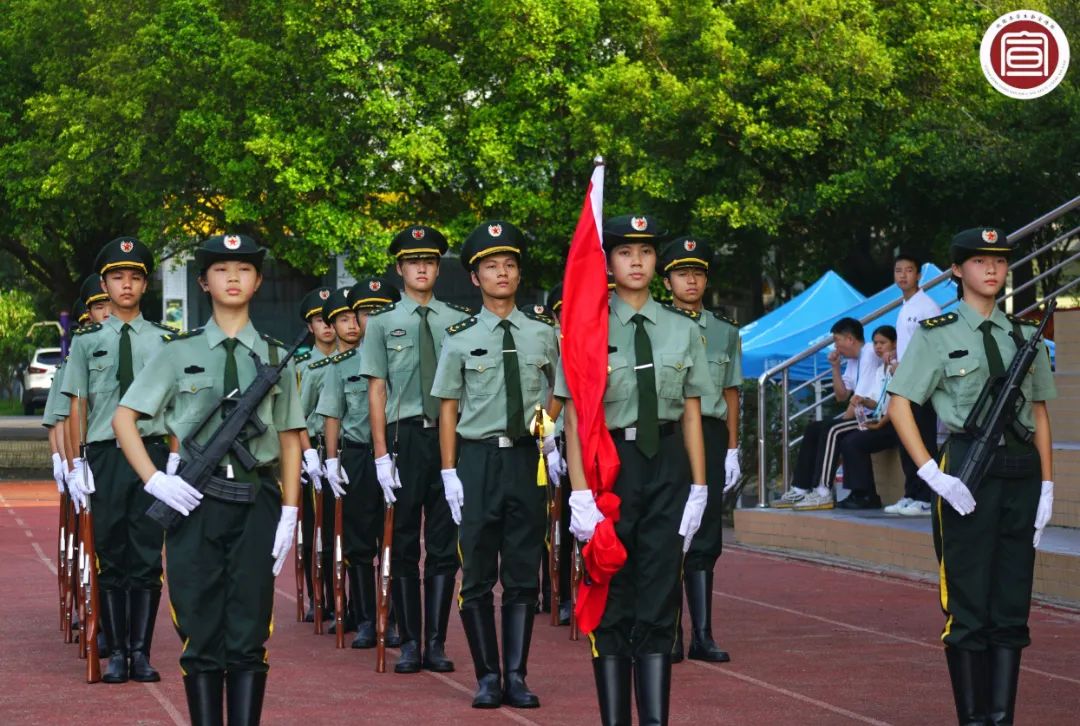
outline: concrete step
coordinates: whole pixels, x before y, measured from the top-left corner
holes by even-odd
[[[875,568],[896,568],[936,577],[938,565],[933,548],[930,517],[912,518],[891,516],[880,512],[848,512],[841,510],[802,512],[783,509],[753,508],[736,510],[734,516],[736,542],[743,545],[839,558],[854,564]],[[1048,526],[1036,556],[1036,566],[1033,590],[1037,597],[1076,607],[1080,606],[1080,530]]]

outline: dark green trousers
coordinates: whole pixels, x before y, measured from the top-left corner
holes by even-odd
[[[1030,644],[1028,623],[1035,558],[1033,543],[1034,523],[1041,491],[1041,472],[1038,454],[1032,445],[1021,456],[1011,457],[1009,470],[997,464],[975,492],[976,508],[971,514],[962,517],[940,497],[934,497],[933,522],[934,543],[939,563],[939,582],[941,606],[947,620],[941,637],[944,644],[970,650],[983,650],[990,646],[1022,648]],[[946,471],[956,471],[968,446],[965,441],[954,439],[947,444]]]
[[[537,466],[539,454],[536,444],[502,448],[476,441],[462,440],[457,468],[464,492],[464,503],[458,537],[461,556],[462,580],[459,603],[463,609],[493,604],[493,589],[497,581],[502,584],[502,605],[535,604],[538,596],[538,570],[545,541],[546,488],[537,485]]]
[[[382,535],[383,507],[382,491],[377,479],[372,451],[369,445],[347,442],[341,456],[341,462],[349,479],[343,503],[343,551],[347,566],[370,565],[377,554]]]
[[[722,524],[723,490],[725,482],[725,464],[727,449],[728,433],[726,420],[703,416],[702,421],[705,445],[706,471],[706,480],[709,490],[709,496],[700,528],[693,538],[684,562],[684,571],[712,571],[722,551]]]
[[[266,672],[268,668],[265,644],[271,633],[274,587],[272,548],[281,511],[281,491],[272,477],[262,477],[258,483],[257,499],[251,504],[226,503],[205,496],[201,503],[166,539],[167,573],[174,624],[182,643],[180,664],[184,676],[202,672],[245,671]]]
[[[612,579],[604,614],[599,625],[591,636],[595,656],[632,656],[657,653],[670,653],[674,643],[680,593],[683,539],[678,533],[682,515],[689,493],[689,466],[681,434],[675,433],[662,438],[658,454],[650,460],[642,455],[634,442],[615,440],[621,466],[613,491],[621,498],[620,518],[614,529],[629,554],[625,565]]]
[[[162,584],[162,548],[164,540],[164,529],[144,514],[155,500],[144,491],[142,482],[114,441],[88,444],[87,457],[95,482],[96,491],[92,496],[95,546],[97,555],[99,587],[103,590],[124,590],[128,589],[160,591]],[[165,470],[169,449],[161,437],[143,439],[148,452],[157,469]]]
[[[458,568],[457,531],[445,499],[441,477],[441,462],[437,428],[426,429],[415,423],[389,423],[387,427],[387,436],[392,441],[397,428],[396,462],[402,487],[396,491],[394,531],[391,565],[394,576],[408,578],[419,576],[421,523],[424,531],[425,557],[424,577],[455,574]]]

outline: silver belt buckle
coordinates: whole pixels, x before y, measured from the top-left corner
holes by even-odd
[[[422,416],[422,424],[424,429],[436,428],[439,421],[430,419],[425,416]]]
[[[624,430],[625,441],[636,441],[636,437],[637,431],[636,427],[626,427]]]
[[[513,441],[507,436],[498,436],[498,448],[511,448],[513,445]]]

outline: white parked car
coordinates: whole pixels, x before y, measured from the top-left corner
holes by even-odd
[[[61,348],[37,348],[33,354],[27,367],[22,372],[22,402],[24,414],[32,415],[36,407],[45,405],[55,372],[61,360]]]

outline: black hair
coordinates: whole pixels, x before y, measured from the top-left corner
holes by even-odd
[[[915,267],[917,274],[921,274],[921,270],[923,263],[923,261],[913,253],[908,251],[899,251],[894,258],[894,265],[901,261],[910,261]]]
[[[861,343],[864,342],[864,332],[863,325],[856,319],[849,317],[845,317],[836,321],[830,329],[830,333],[837,335],[849,334]]]
[[[895,327],[888,325],[882,325],[873,330],[872,338],[875,336],[880,335],[894,343],[897,341],[897,333]]]

